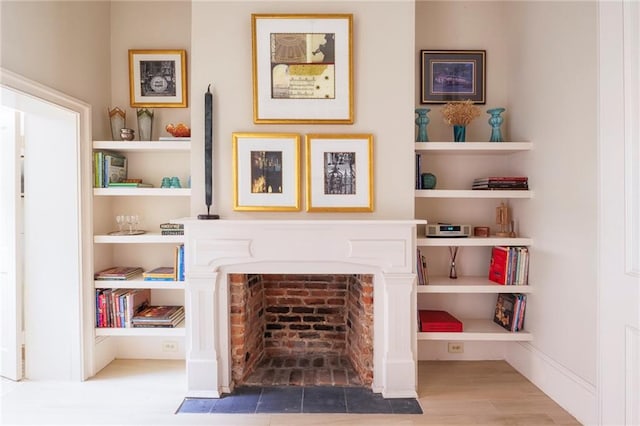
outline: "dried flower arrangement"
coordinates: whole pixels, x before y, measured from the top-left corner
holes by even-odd
[[[472,120],[480,115],[480,108],[474,105],[472,101],[469,99],[464,101],[447,103],[442,109],[441,111],[444,117],[445,122],[450,125],[458,125],[467,126]]]

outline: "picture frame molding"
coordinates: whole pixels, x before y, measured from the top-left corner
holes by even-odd
[[[306,211],[311,212],[374,212],[374,206],[373,134],[359,133],[355,134],[305,134],[306,195]],[[318,149],[313,145],[319,145],[324,142],[328,148],[343,149],[340,145],[351,142],[351,146],[344,148],[355,150],[356,156],[356,170],[359,171],[362,167],[367,166],[362,179],[357,179],[360,173],[356,174],[356,192],[350,200],[338,202],[338,198],[324,193],[325,164],[324,155],[327,151],[321,149],[322,157],[318,158]],[[361,159],[362,154],[366,154],[364,160]],[[361,146],[353,145],[357,143]],[[317,170],[321,167],[321,171]],[[321,191],[322,195],[318,195]]]
[[[236,132],[232,133],[233,169],[233,211],[289,212],[301,210],[300,166],[301,162],[300,153],[301,135],[293,133],[243,132]],[[274,141],[283,141],[276,148],[288,148],[288,152],[283,152],[281,167],[283,194],[263,193],[254,193],[250,191],[240,191],[243,186],[252,184],[251,175],[251,164],[247,167],[241,167],[242,156],[252,152],[251,149],[266,148],[274,148]],[[268,198],[273,198],[273,205],[266,202]],[[290,142],[290,146],[286,147],[284,141]],[[293,188],[287,192],[284,188]],[[243,159],[251,161],[251,157]],[[240,144],[247,144],[247,146],[240,146]],[[260,146],[261,142],[265,146]]]
[[[252,65],[253,99],[253,118],[255,124],[354,124],[353,58],[353,14],[252,14]],[[273,98],[273,68],[270,39],[273,31],[295,34],[334,34],[334,98],[327,99],[313,98]],[[321,62],[309,62],[301,65],[323,64]]]
[[[129,49],[129,78],[130,106],[133,108],[186,108],[188,105],[188,81],[186,58],[186,49],[180,49],[171,50],[167,49]],[[146,96],[142,89],[141,62],[175,61],[174,73],[175,83],[175,95],[161,96]]]
[[[444,104],[451,102],[463,101],[469,99],[476,104],[486,104],[486,50],[432,50],[422,49],[420,52],[420,104]],[[437,91],[433,89],[436,85],[444,83],[434,81],[435,77],[433,74],[433,65],[440,62],[445,63],[452,62],[465,62],[474,63],[472,74],[472,92],[451,92]]]

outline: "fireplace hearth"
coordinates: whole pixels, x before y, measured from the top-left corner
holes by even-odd
[[[416,397],[416,276],[415,272],[416,226],[424,221],[364,220],[237,220],[204,221],[184,219],[176,221],[185,225],[185,254],[186,286],[185,290],[187,389],[188,397],[218,397],[232,391],[238,380],[248,378],[266,363],[304,362],[320,358],[328,364],[341,365],[343,359],[349,360],[363,385],[387,398]],[[351,303],[340,296],[346,292],[340,279],[350,286],[365,283],[359,304],[370,304],[371,333],[367,336],[360,330],[351,334],[352,338],[363,340],[356,363],[348,354],[350,329],[364,324],[360,317],[352,319],[353,313],[331,309]],[[248,350],[235,332],[242,327],[247,338],[259,337],[263,343]],[[264,324],[255,315],[245,323],[240,321],[240,305],[264,318]],[[249,302],[244,292],[262,293],[263,306],[258,298]],[[334,368],[331,381],[341,380],[339,368]],[[316,285],[325,287],[334,294],[320,294]],[[347,316],[344,323],[333,322],[339,316]],[[300,283],[300,276],[307,277],[306,288]],[[313,283],[318,276],[323,276],[325,281]],[[366,369],[357,365],[363,359]],[[236,362],[241,359],[246,363],[242,366]]]

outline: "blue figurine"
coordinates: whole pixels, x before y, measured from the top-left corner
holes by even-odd
[[[504,141],[502,136],[500,127],[504,120],[500,114],[506,110],[500,107],[487,110],[486,112],[490,114],[491,116],[487,122],[492,126],[490,142],[502,142]]]

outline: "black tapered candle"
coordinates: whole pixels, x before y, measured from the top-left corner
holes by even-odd
[[[212,204],[212,163],[213,149],[212,145],[213,129],[213,95],[210,90],[210,84],[205,95],[204,109],[205,127],[204,141],[205,171],[205,201],[207,208],[207,214],[198,215],[198,219],[218,219],[220,216],[210,214],[210,208]]]

